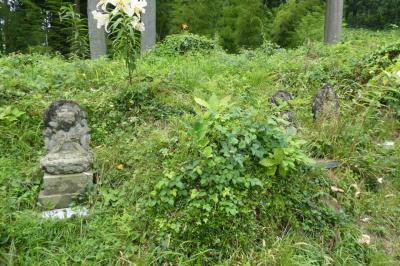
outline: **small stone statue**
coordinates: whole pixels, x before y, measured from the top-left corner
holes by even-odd
[[[58,208],[64,208],[68,206],[72,199],[84,191],[89,186],[93,185],[93,176],[91,168],[93,157],[89,147],[90,137],[86,112],[77,104],[73,101],[61,100],[52,103],[48,109],[44,112],[44,135],[45,145],[48,153],[41,161],[41,166],[45,172],[43,179],[43,188],[39,196],[39,201],[45,206],[52,206]]]
[[[270,101],[277,106],[278,106],[283,102],[290,102],[288,101],[293,100],[293,98],[292,94],[288,92],[283,90],[279,90],[272,96]]]
[[[281,104],[283,103],[287,103],[289,106],[290,107],[289,101],[294,99],[294,98],[291,93],[288,92],[283,90],[280,90],[277,92],[271,97],[270,102],[276,106],[278,107],[283,105]],[[295,118],[294,114],[292,112],[288,111],[283,111],[279,113],[279,116],[288,121],[290,126],[292,126],[296,127]]]
[[[326,84],[318,91],[315,97],[313,102],[312,109],[314,120],[318,120],[322,118],[327,118],[338,117],[340,112],[340,106],[338,97],[336,93],[330,85]]]
[[[48,153],[41,161],[41,165],[46,172],[52,174],[64,174],[81,173],[90,169],[92,161],[92,156],[89,149],[90,138],[86,112],[81,109],[77,104],[71,101],[55,101],[45,112],[44,117],[44,124],[45,128],[44,133],[45,143]]]

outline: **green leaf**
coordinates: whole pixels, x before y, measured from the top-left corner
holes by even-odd
[[[250,181],[251,186],[258,186],[262,187],[263,185],[263,184],[260,179],[256,178],[251,178]]]
[[[236,216],[234,215],[238,214],[238,212],[236,208],[227,208],[227,210],[232,216]]]
[[[225,197],[230,195],[230,188],[226,187],[225,186],[223,193],[222,191],[222,196]]]
[[[17,118],[24,114],[24,112],[20,111],[16,108],[14,108],[11,113],[13,115]]]
[[[197,190],[198,189],[192,189],[191,191],[191,195],[190,196],[191,200],[195,199],[199,194]]]
[[[203,151],[203,155],[207,157],[208,158],[212,157],[213,155],[213,151],[211,146],[207,146]]]
[[[274,165],[274,166],[267,169],[267,175],[270,176],[274,176],[276,173],[277,169],[277,165]]]
[[[207,102],[200,98],[195,97],[194,99],[196,103],[200,105],[201,106],[206,107],[204,108],[210,109],[210,106]]]
[[[260,162],[261,165],[268,168],[275,166],[276,166],[276,164],[274,160],[270,158],[264,158],[266,159],[262,159]]]
[[[284,159],[284,153],[283,149],[279,148],[275,148],[277,149],[274,149],[274,159],[277,164],[280,164]]]
[[[170,191],[171,195],[173,195],[175,198],[177,195],[177,189],[173,189]]]
[[[279,169],[278,171],[281,176],[284,177],[287,175],[287,170],[282,164],[281,166],[280,164]]]
[[[206,204],[202,206],[202,209],[208,212],[210,212],[212,208],[211,207],[209,204]]]

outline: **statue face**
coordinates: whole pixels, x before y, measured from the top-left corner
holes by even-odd
[[[56,112],[57,116],[57,119],[58,123],[62,129],[68,129],[72,127],[75,123],[76,119],[75,112],[72,110],[64,106],[63,106]]]

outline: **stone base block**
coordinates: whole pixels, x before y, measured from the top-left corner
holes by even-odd
[[[54,209],[65,208],[69,207],[69,206],[73,199],[77,197],[80,193],[61,194],[57,195],[44,195],[42,190],[42,192],[40,192],[38,200],[42,205],[44,207],[47,209]]]
[[[42,192],[41,190],[38,200],[46,209],[53,208],[64,208],[68,207],[74,198],[83,192],[89,187],[93,186],[93,172],[85,172],[83,173],[74,174],[58,175],[54,175],[46,173],[43,178]]]
[[[78,193],[82,192],[89,186],[93,185],[93,172],[84,172],[82,173],[75,174],[57,175],[45,174],[43,178],[43,190],[42,188],[43,195],[53,195],[73,193]]]

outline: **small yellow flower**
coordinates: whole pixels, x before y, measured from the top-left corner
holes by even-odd
[[[189,25],[185,23],[181,24],[181,29],[184,30],[188,30],[189,29]]]

